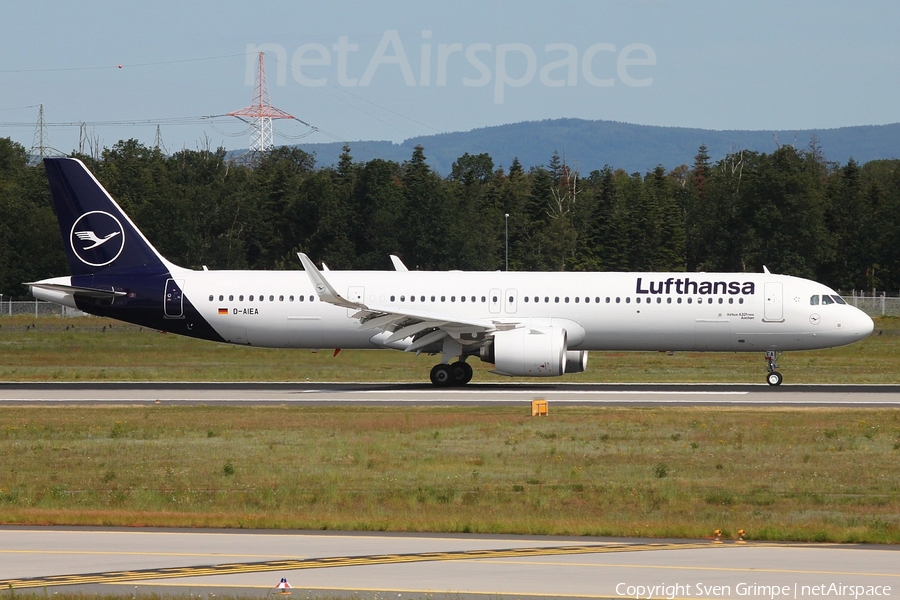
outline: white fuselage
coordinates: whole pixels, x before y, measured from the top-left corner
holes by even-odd
[[[836,292],[813,281],[775,274],[470,272],[327,271],[328,281],[349,301],[394,308],[398,312],[432,312],[455,317],[462,321],[475,319],[528,326],[559,326],[567,328],[571,350],[747,351],[816,349],[846,344],[865,338],[873,329],[872,319],[854,307],[831,301]],[[257,346],[317,348],[325,347],[358,348],[385,347],[383,332],[361,328],[354,311],[321,301],[304,271],[184,271],[172,273],[189,301],[227,342]]]

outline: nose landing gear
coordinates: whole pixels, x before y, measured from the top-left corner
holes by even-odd
[[[776,360],[781,356],[782,352],[770,351],[766,351],[765,356],[768,373],[766,378],[767,382],[770,386],[777,386],[781,385],[783,378],[782,374],[777,371],[779,367]]]

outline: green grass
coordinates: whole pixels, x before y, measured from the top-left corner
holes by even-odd
[[[332,348],[320,351],[263,349],[218,344],[171,335],[97,318],[80,319],[9,317],[0,319],[0,381],[304,381],[428,381],[428,373],[436,358],[386,350],[344,350],[334,358]],[[765,371],[762,353],[677,353],[671,356],[664,353],[591,352],[587,372],[549,381],[590,382],[762,382]],[[786,383],[900,383],[900,319],[878,319],[875,334],[860,343],[828,350],[788,353],[780,360]],[[476,372],[474,381],[511,381],[488,373],[492,366],[472,359]]]
[[[751,539],[900,543],[900,485],[895,472],[900,453],[900,410],[550,407],[550,417],[531,418],[529,406],[490,408],[428,407],[147,407],[0,407],[0,523],[420,531],[702,538],[721,528],[729,537],[743,527]]]

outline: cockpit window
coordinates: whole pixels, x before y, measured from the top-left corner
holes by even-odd
[[[832,304],[835,302],[834,301],[831,296],[827,295],[822,295],[822,304],[825,305]]]
[[[837,304],[845,305],[846,303],[840,295],[833,295],[832,297]]]
[[[815,306],[819,305],[819,301],[820,299],[819,295],[812,295],[810,301],[810,305]]]

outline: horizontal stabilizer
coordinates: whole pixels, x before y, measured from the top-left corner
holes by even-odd
[[[109,299],[117,297],[125,296],[126,292],[107,289],[90,288],[59,284],[36,282],[30,282],[23,284],[32,288],[36,288],[51,291],[62,292],[68,294],[86,297],[102,299]]]

